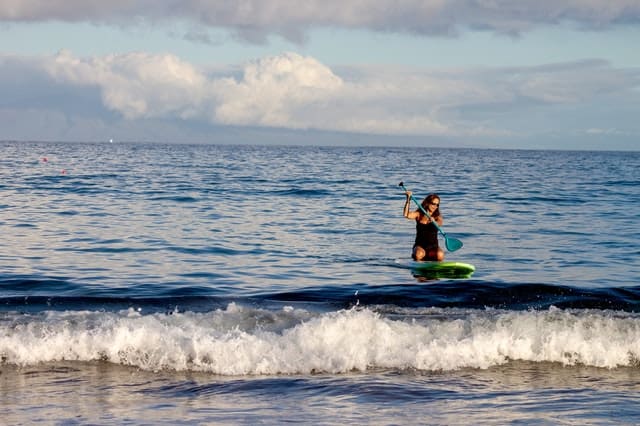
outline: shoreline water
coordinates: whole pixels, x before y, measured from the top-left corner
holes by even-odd
[[[338,375],[290,375],[229,377],[190,372],[147,371],[101,362],[95,363],[55,362],[26,368],[2,367],[0,377],[5,398],[0,411],[7,425],[35,422],[75,423],[198,424],[206,423],[225,424],[274,423],[293,421],[307,424],[368,423],[397,423],[466,424],[470,421],[491,424],[530,422],[536,423],[573,424],[577,422],[605,424],[632,424],[640,413],[637,405],[640,373],[637,368],[611,369],[513,361],[504,365],[484,370],[466,369],[445,372],[391,371],[371,371]]]

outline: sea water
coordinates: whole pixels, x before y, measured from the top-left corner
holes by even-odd
[[[403,148],[44,143],[5,142],[0,144],[0,420],[4,424],[239,424],[298,422],[312,424],[638,424],[640,409],[640,153]],[[463,248],[445,257],[477,266],[473,277],[461,280],[421,277],[402,267],[411,251],[416,225],[401,216],[405,198],[398,184],[401,180],[419,199],[434,191],[440,195],[445,233],[464,242]]]

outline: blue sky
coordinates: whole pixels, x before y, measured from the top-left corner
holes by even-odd
[[[0,89],[5,94],[0,102],[0,140],[131,141],[395,145],[638,150],[640,144],[640,0],[532,0],[510,1],[446,0],[310,1],[303,3],[287,0],[209,1],[110,2],[62,0],[0,0]]]

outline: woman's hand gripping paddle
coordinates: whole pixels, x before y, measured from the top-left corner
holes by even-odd
[[[441,233],[445,240],[445,245],[448,251],[452,252],[457,250],[461,248],[463,244],[460,240],[453,238],[447,236],[446,234],[435,221],[431,222],[436,226],[437,230]],[[431,217],[427,211],[426,211],[418,201],[412,194],[410,197],[412,200],[427,217],[431,219]],[[406,192],[408,192],[402,181],[398,185]]]

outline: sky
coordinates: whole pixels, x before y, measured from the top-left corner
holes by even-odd
[[[0,0],[0,140],[203,143],[422,146],[534,149],[640,150],[640,0],[136,0]]]

